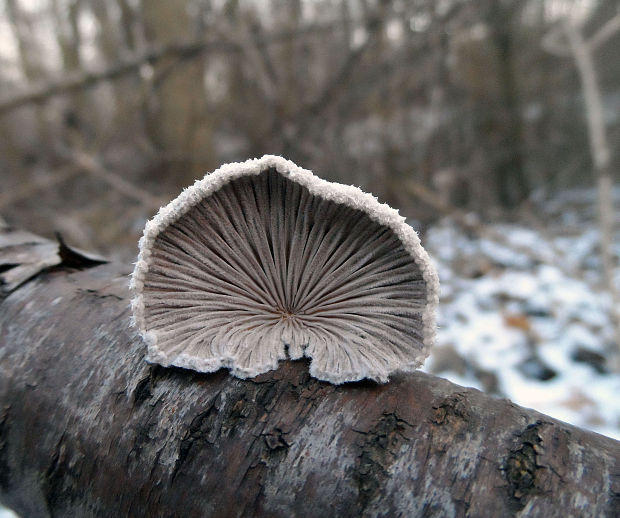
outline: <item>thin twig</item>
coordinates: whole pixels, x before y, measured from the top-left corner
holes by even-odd
[[[594,52],[603,45],[617,33],[620,32],[620,12],[609,20],[591,37],[589,39],[586,44],[590,52]]]
[[[559,23],[552,28],[542,39],[542,48],[551,54],[563,57],[572,57],[573,53],[570,46],[570,43],[566,41],[567,37],[565,26],[567,22],[575,30],[580,30],[580,26],[570,21],[565,21],[564,24]],[[618,13],[605,23],[594,35],[587,39],[582,42],[589,52],[594,53],[620,31],[620,13]]]
[[[113,189],[125,196],[141,203],[144,207],[152,209],[157,209],[167,202],[166,201],[144,190],[103,166],[96,157],[86,153],[73,151],[68,157],[76,167],[101,180],[108,184]]]

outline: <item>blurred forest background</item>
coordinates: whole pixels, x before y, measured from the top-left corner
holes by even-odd
[[[145,221],[184,187],[223,163],[278,153],[332,181],[358,185],[393,206],[410,219],[439,266],[442,288],[439,343],[426,369],[592,429],[620,438],[620,318],[618,314],[618,222],[620,145],[620,7],[615,0],[0,0],[0,216],[9,224],[47,235],[59,230],[68,243],[128,261],[133,260]]]

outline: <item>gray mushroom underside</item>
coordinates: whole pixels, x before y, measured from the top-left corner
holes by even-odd
[[[236,376],[249,377],[275,368],[282,358],[312,357],[311,373],[318,378],[338,383],[365,378],[385,382],[392,371],[417,368],[425,356],[422,314],[428,297],[421,269],[391,228],[381,225],[364,212],[311,194],[308,189],[270,168],[256,175],[238,177],[190,208],[184,215],[161,231],[153,243],[149,268],[143,281],[145,331],[156,337],[156,345],[150,352],[150,361],[208,372],[227,366]]]

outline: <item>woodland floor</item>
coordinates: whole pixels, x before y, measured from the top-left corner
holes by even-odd
[[[437,344],[423,370],[445,377],[458,384],[472,386],[579,426],[620,440],[620,373],[614,372],[609,361],[616,349],[609,315],[610,299],[602,288],[594,196],[594,191],[572,190],[550,200],[541,195],[534,202],[538,218],[525,218],[521,223],[492,225],[493,231],[499,231],[515,248],[466,233],[449,220],[443,220],[429,229],[425,236],[424,245],[437,262],[441,283],[441,298]],[[614,254],[620,259],[620,233],[615,238]],[[528,251],[543,257],[544,262],[531,258]],[[620,286],[620,269],[615,277]]]

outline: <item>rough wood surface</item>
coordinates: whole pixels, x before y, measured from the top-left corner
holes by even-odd
[[[128,267],[110,264],[79,271],[60,266],[43,272],[14,291],[0,303],[0,500],[26,517],[147,516],[151,517],[260,516],[270,517],[435,516],[618,516],[620,505],[620,442],[567,425],[538,413],[419,372],[395,377],[386,385],[363,382],[335,386],[309,377],[306,362],[286,362],[278,369],[251,380],[239,380],[222,371],[211,374],[151,366],[144,361],[146,347],[129,326]]]

